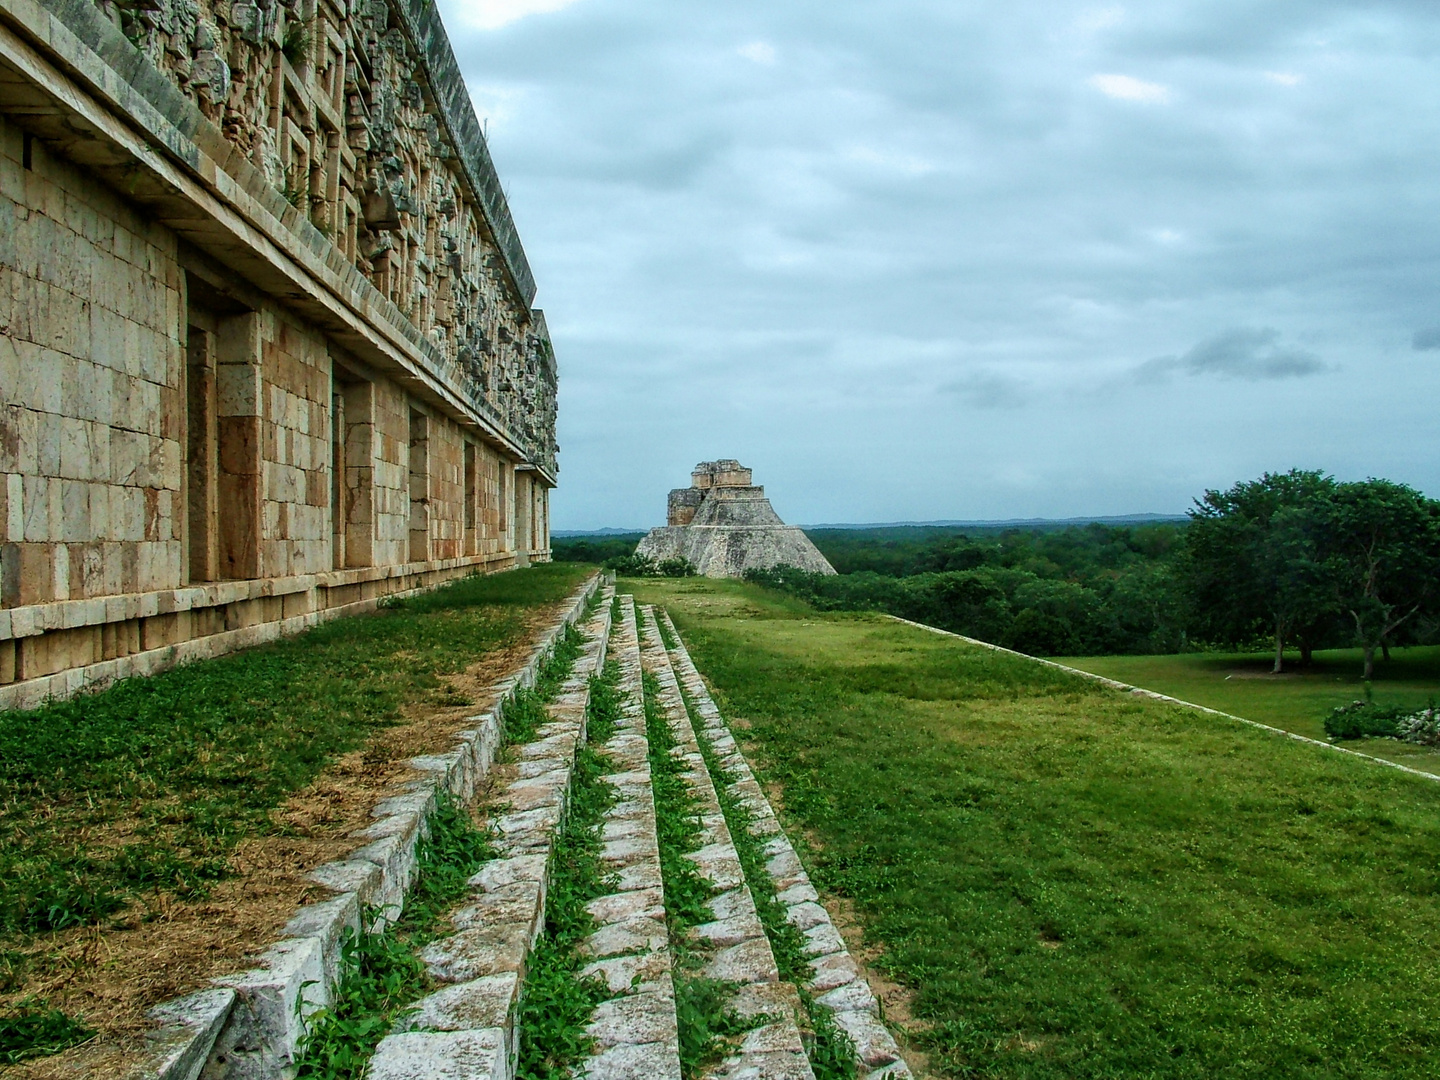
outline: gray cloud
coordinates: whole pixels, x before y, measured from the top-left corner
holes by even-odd
[[[1306,350],[1280,345],[1280,331],[1270,328],[1235,328],[1201,341],[1182,355],[1156,357],[1136,369],[1142,380],[1155,381],[1175,372],[1195,376],[1213,375],[1253,381],[1304,377],[1323,373],[1331,369],[1318,356]]]
[[[1394,477],[1440,493],[1440,436],[1427,405],[1440,391],[1440,368],[1404,345],[1414,328],[1433,326],[1440,261],[1440,7],[1431,0],[1098,0],[1089,7],[1051,0],[985,5],[936,0],[765,3],[760,0],[581,0],[489,32],[465,28],[465,0],[440,0],[460,62],[481,114],[538,282],[561,368],[561,471],[555,526],[652,523],[696,459],[745,456],[794,520],[910,519],[1183,509],[1198,491],[1294,464]],[[1145,102],[1106,95],[1092,80],[1105,74],[1166,88]],[[1385,411],[1386,429],[1351,436],[1360,407]],[[1115,382],[1115,357],[1158,357],[1140,373]],[[1313,377],[1326,370],[1364,371],[1364,380]]]
[[[1412,345],[1414,350],[1420,351],[1440,349],[1440,327],[1432,327],[1418,330],[1413,334]]]
[[[939,388],[943,393],[954,395],[971,407],[984,410],[1018,408],[1026,404],[1029,398],[1028,387],[1021,380],[989,372],[979,372],[942,384]]]

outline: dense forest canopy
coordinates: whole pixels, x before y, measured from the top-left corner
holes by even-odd
[[[806,530],[839,574],[815,575],[784,567],[752,574],[754,580],[805,598],[822,609],[879,610],[1038,655],[1155,654],[1209,647],[1274,649],[1278,671],[1286,647],[1298,648],[1305,660],[1315,648],[1362,646],[1368,675],[1375,654],[1396,645],[1435,641],[1440,620],[1440,503],[1407,486],[1383,480],[1342,483],[1323,473],[1294,470],[1204,493],[1186,519],[1132,524],[1101,523],[1001,528],[922,526]],[[630,572],[637,535],[556,539],[555,558],[608,563]]]

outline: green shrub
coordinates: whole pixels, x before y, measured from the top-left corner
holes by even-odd
[[[1398,723],[1408,712],[1401,706],[1378,706],[1369,701],[1358,700],[1334,708],[1324,723],[1326,733],[1333,739],[1347,740],[1368,737],[1398,737]]]

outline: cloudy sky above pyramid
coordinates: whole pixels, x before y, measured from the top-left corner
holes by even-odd
[[[556,529],[661,523],[665,496],[702,459],[741,458],[791,523],[1181,512],[1201,490],[1293,465],[1404,480],[1440,497],[1440,6],[1432,0],[1167,0],[1088,6],[1051,0],[887,0],[852,4],[833,0],[440,0],[523,237],[561,362],[561,486],[553,500]]]

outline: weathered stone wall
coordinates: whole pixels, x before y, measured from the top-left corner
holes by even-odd
[[[177,388],[183,360],[177,334],[183,288],[174,235],[140,216],[95,179],[37,144],[0,115],[0,454],[6,527],[1,603],[6,607],[174,587],[180,580],[180,414]]]
[[[261,376],[265,399],[261,422],[263,485],[260,493],[263,515],[258,576],[284,576],[332,570],[329,508],[331,455],[330,434],[331,366],[325,337],[268,311],[261,319]]]
[[[226,2],[219,0],[0,0],[0,521],[0,708],[239,646],[462,573],[548,558],[548,493],[555,481],[555,362],[532,278],[437,15],[417,0]]]

